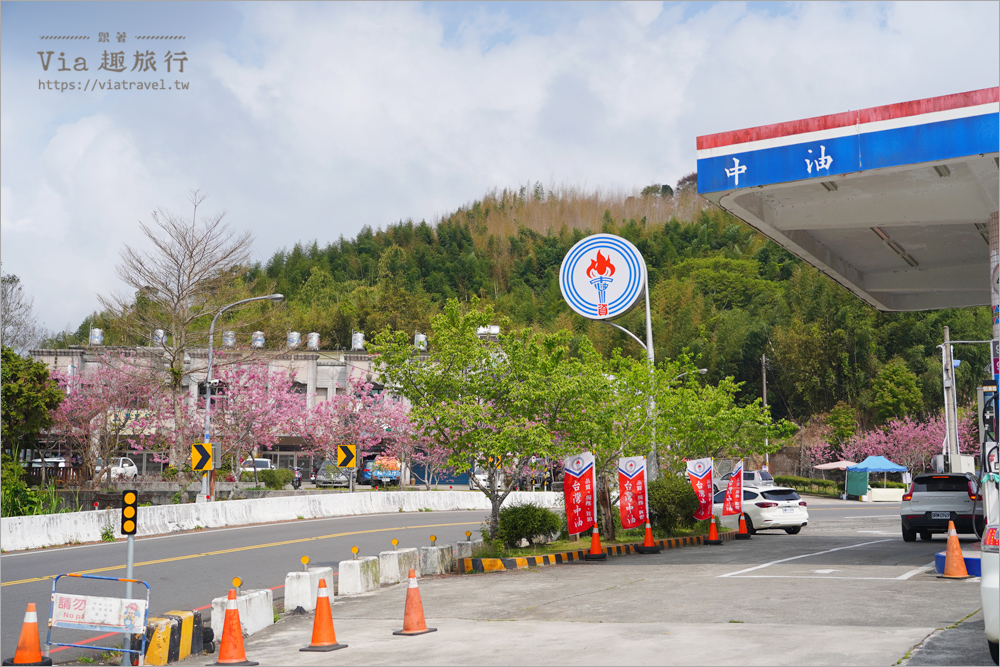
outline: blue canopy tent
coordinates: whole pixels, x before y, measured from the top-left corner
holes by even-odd
[[[847,467],[846,494],[861,496],[867,494],[868,484],[868,474],[872,472],[907,472],[907,467],[892,462],[882,456],[869,456],[863,462]],[[885,473],[882,480],[885,487]]]

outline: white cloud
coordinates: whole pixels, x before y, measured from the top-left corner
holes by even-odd
[[[197,187],[210,193],[209,209],[228,209],[231,224],[254,231],[262,262],[280,247],[315,239],[321,244],[354,235],[364,223],[376,227],[409,217],[432,219],[497,187],[516,187],[531,180],[614,190],[676,180],[694,169],[696,135],[998,85],[997,3],[983,3],[619,4],[521,5],[314,4],[261,2],[228,6],[243,15],[212,40],[188,40],[191,92],[54,98],[31,88],[35,71],[4,58],[2,216],[4,271],[21,275],[48,327],[75,324],[97,306],[94,295],[119,289],[113,268],[122,243],[138,241],[135,222],[160,205],[184,213],[186,190]],[[94,5],[94,11],[115,14],[113,5]]]

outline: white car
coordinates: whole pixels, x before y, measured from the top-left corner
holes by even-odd
[[[274,468],[270,459],[262,458],[258,458],[254,459],[248,459],[241,462],[239,470],[240,474],[248,472],[253,473],[255,467],[258,472],[265,470],[269,470]]]
[[[117,480],[121,479],[130,481],[138,478],[138,469],[134,462],[128,457],[111,458],[111,480]],[[98,459],[98,463],[95,467],[95,473],[100,474],[103,469],[103,459]]]
[[[1000,524],[993,523],[986,526],[984,532],[981,543],[981,581],[980,586],[983,611],[984,627],[990,654],[994,663],[1000,665]]]
[[[794,489],[775,486],[760,486],[743,489],[743,509],[747,532],[751,535],[760,530],[773,529],[782,529],[789,534],[797,534],[808,522],[807,504]],[[720,522],[728,528],[739,529],[739,519],[738,515],[721,516],[726,491],[721,491],[714,496],[713,514],[722,518]]]

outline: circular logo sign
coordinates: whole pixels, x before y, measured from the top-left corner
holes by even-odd
[[[620,237],[608,234],[596,234],[583,239],[573,246],[565,257],[560,268],[559,283],[563,297],[575,312],[589,319],[598,320],[610,319],[623,315],[633,308],[645,292],[646,280],[646,265],[638,249],[628,241]]]

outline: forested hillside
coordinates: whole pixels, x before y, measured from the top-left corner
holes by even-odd
[[[353,239],[297,244],[254,269],[255,277],[270,279],[287,300],[285,327],[292,330],[320,332],[325,347],[348,347],[352,329],[373,333],[387,326],[406,331],[427,331],[429,319],[447,298],[468,299],[472,294],[489,301],[515,324],[546,330],[564,328],[589,337],[604,354],[616,347],[640,357],[642,352],[634,342],[605,324],[585,320],[569,311],[560,294],[556,272],[567,249],[589,233],[606,232],[623,236],[640,248],[649,266],[656,358],[673,357],[686,348],[698,356],[710,380],[732,375],[744,383],[744,399],[751,400],[761,394],[761,355],[767,355],[769,400],[776,414],[800,421],[845,402],[856,409],[862,427],[879,424],[894,416],[936,414],[941,404],[940,344],[943,324],[950,326],[952,340],[984,340],[991,332],[988,308],[893,314],[880,313],[728,214],[706,205],[692,190],[681,182],[675,195],[652,187],[641,197],[608,196],[570,191],[552,193],[540,188],[495,192],[443,218],[437,225],[404,221],[375,232],[367,227]],[[986,345],[956,347],[961,404],[971,403],[988,361]],[[637,309],[617,322],[643,338],[643,314]]]

